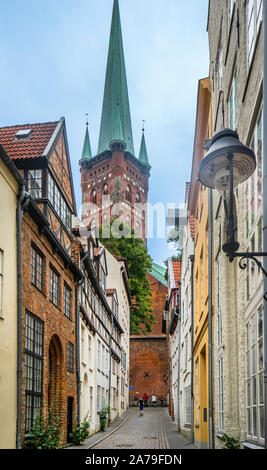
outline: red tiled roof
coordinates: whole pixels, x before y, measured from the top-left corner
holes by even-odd
[[[58,124],[58,121],[54,122],[50,122],[35,124],[28,124],[4,127],[0,128],[0,142],[11,159],[30,158],[41,157],[49,142]],[[16,139],[15,136],[17,132],[25,129],[31,129],[32,131],[28,138],[22,139]]]
[[[181,274],[181,262],[178,260],[172,260],[173,270],[174,276],[175,286],[177,286],[177,282],[180,280]]]
[[[191,212],[188,212],[189,219],[190,231],[192,239],[194,240],[195,234],[195,219]]]

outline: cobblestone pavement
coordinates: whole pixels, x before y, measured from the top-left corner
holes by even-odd
[[[101,442],[92,447],[94,449],[167,449],[169,446],[165,428],[163,421],[163,409],[157,408],[145,408],[143,417],[139,415],[139,410],[137,409],[121,427],[111,435]]]

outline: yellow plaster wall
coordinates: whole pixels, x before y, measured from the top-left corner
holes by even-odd
[[[16,389],[17,379],[17,275],[16,261],[17,257],[16,242],[16,210],[17,204],[18,184],[0,157],[0,248],[4,253],[3,263],[2,294],[2,314],[0,317],[0,424],[0,448],[16,448],[16,407],[17,393]]]

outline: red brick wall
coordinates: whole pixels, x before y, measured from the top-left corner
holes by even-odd
[[[167,288],[153,277],[149,273],[147,276],[151,286],[152,292],[152,306],[156,321],[152,328],[152,332],[138,336],[131,336],[130,341],[130,384],[133,388],[130,392],[130,400],[133,401],[136,396],[142,397],[145,392],[150,396],[153,394],[157,397],[161,395],[167,398],[168,372],[168,360],[166,335],[162,334],[162,314],[167,293]]]
[[[58,353],[57,360],[55,365],[57,370],[54,376],[56,377],[58,408],[60,414],[62,434],[62,441],[66,442],[67,436],[67,396],[73,397],[74,401],[73,414],[73,420],[75,420],[77,408],[77,390],[76,359],[75,354],[76,350],[75,303],[75,286],[73,276],[68,269],[64,268],[64,264],[57,254],[53,253],[50,245],[44,235],[39,234],[36,225],[27,212],[23,217],[22,230],[22,300],[23,332],[22,336],[23,342],[22,387],[22,435],[24,435],[25,425],[25,367],[24,363],[25,331],[25,312],[27,310],[44,322],[43,379],[43,392],[45,407],[47,408],[49,385],[49,346],[52,346],[51,350]],[[43,292],[40,292],[31,282],[31,247],[32,241],[44,256],[44,281]],[[49,265],[50,261],[60,276],[60,304],[58,309],[49,299]],[[64,280],[71,289],[71,319],[67,318],[64,314],[63,288]],[[74,346],[74,372],[67,370],[67,345],[70,341]],[[53,383],[49,386],[53,388]]]

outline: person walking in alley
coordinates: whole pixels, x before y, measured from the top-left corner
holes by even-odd
[[[141,400],[139,402],[140,416],[143,416],[144,402],[141,398]]]
[[[144,404],[145,408],[146,407],[148,406],[147,402],[148,398],[148,394],[147,396],[146,391],[143,396]]]

